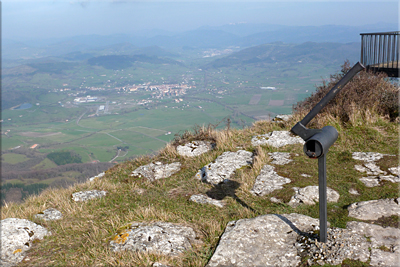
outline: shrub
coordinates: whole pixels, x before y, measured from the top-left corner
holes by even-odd
[[[386,73],[374,73],[370,71],[361,71],[348,83],[334,99],[330,101],[328,105],[321,111],[321,114],[328,114],[338,118],[343,123],[351,123],[353,118],[357,118],[359,114],[364,120],[367,116],[376,115],[385,117],[393,121],[397,119],[399,115],[399,88],[389,82]],[[323,85],[316,86],[317,90],[311,96],[293,106],[293,114],[307,114],[351,68],[348,60],[343,64],[340,72],[330,76],[329,81],[323,81]]]

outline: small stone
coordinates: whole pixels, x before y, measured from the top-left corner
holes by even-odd
[[[171,176],[180,170],[181,166],[180,162],[176,162],[169,164],[163,164],[160,162],[154,162],[156,163],[152,163],[142,166],[139,167],[132,172],[131,176],[145,177],[147,179],[151,182],[152,182],[159,179],[167,178]]]
[[[272,164],[280,165],[284,165],[289,163],[293,161],[293,160],[290,159],[290,153],[284,152],[274,152],[272,153],[268,153],[273,160],[271,163]]]
[[[400,174],[399,175],[400,171],[400,166],[396,167],[394,167],[387,169],[394,175],[399,176]]]
[[[291,144],[304,144],[304,140],[301,138],[297,136],[293,136],[289,131],[274,131],[263,135],[253,136],[251,142],[253,146],[265,145],[269,145],[275,147],[282,147]]]
[[[235,170],[244,166],[252,164],[252,158],[253,154],[251,152],[243,150],[239,150],[236,152],[230,152],[232,151],[225,152],[215,160],[216,161],[205,166],[196,173],[195,177],[200,180],[204,182],[216,185],[223,183],[227,179],[228,179],[234,174]]]
[[[259,196],[263,196],[272,192],[275,190],[282,189],[284,184],[290,183],[292,181],[288,178],[286,178],[278,175],[275,171],[273,166],[269,165],[264,165],[260,173],[257,177],[253,187],[250,192],[255,195]]]
[[[295,190],[295,194],[291,199],[287,205],[296,206],[302,203],[305,204],[309,205],[313,205],[318,201],[319,197],[319,191],[318,186],[309,186],[302,188],[298,188],[294,187],[293,189]],[[340,196],[339,193],[332,189],[328,187],[327,190],[327,202],[336,202],[338,201]]]
[[[51,208],[44,210],[43,213],[36,214],[34,217],[42,219],[46,221],[58,220],[62,218],[62,213],[59,211],[53,208]]]
[[[204,141],[193,141],[184,145],[177,146],[176,151],[177,149],[178,154],[182,156],[193,157],[198,156],[211,150],[215,145],[210,142]]]
[[[358,191],[354,189],[350,189],[349,192],[351,194],[355,195],[359,195],[359,192]]]
[[[79,202],[86,201],[92,199],[104,197],[107,193],[106,191],[92,190],[88,190],[90,191],[85,191],[77,192],[72,194],[72,198],[75,202]]]
[[[200,195],[192,195],[189,200],[200,204],[209,204],[214,205],[221,208],[224,207],[224,203],[220,200],[216,200],[204,195],[198,194]]]

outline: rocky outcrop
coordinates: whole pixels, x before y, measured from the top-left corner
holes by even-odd
[[[313,205],[317,202],[319,201],[319,187],[317,186],[308,186],[303,188],[292,187],[295,191],[295,195],[291,198],[288,204],[289,205],[294,206],[294,207],[299,205],[300,204]],[[336,202],[338,201],[340,196],[339,193],[332,189],[328,187],[327,190],[327,202]]]
[[[391,227],[382,227],[378,225],[352,221],[347,223],[347,229],[352,232],[369,237],[371,252],[370,259],[371,257],[370,266],[398,266],[400,257],[400,229],[395,228]]]
[[[273,166],[269,165],[264,165],[260,173],[257,177],[255,181],[254,185],[251,191],[250,192],[255,195],[259,196],[263,196],[272,192],[275,190],[282,189],[284,184],[290,183],[292,181],[288,178],[286,178],[278,175],[275,171]]]
[[[255,267],[262,266],[297,266],[300,262],[300,256],[297,255],[297,251],[295,244],[299,233],[315,229],[319,223],[318,219],[314,219],[307,216],[298,214],[280,215],[269,214],[250,219],[243,219],[236,221],[229,222],[212,257],[206,267],[239,266]]]
[[[133,223],[126,229],[119,232],[113,237],[110,243],[111,248],[114,252],[125,250],[140,252],[159,253],[170,256],[176,256],[185,251],[192,248],[192,244],[200,242],[196,238],[196,234],[192,228],[176,224],[165,222],[157,222],[153,223]]]
[[[230,152],[232,151],[225,152],[215,160],[216,161],[205,166],[196,173],[195,177],[200,180],[204,182],[216,185],[224,182],[225,179],[228,179],[234,174],[235,170],[244,166],[252,164],[252,153],[244,150],[239,150],[236,152]]]
[[[304,140],[301,138],[297,136],[293,136],[289,131],[275,131],[262,135],[253,136],[251,143],[254,146],[267,145],[279,148],[290,144],[304,144]]]
[[[189,200],[200,204],[209,204],[214,205],[221,208],[224,207],[224,203],[220,200],[213,199],[209,197],[204,195],[199,194],[197,195],[192,195]]]
[[[99,174],[90,178],[89,177],[89,181],[94,181],[96,179],[103,177],[105,174],[105,172],[103,172]]]
[[[43,211],[44,212],[35,215],[35,218],[44,219],[42,220],[49,221],[62,219],[62,213],[59,211],[53,208],[50,208]]]
[[[77,192],[72,194],[72,199],[76,202],[80,202],[87,201],[92,199],[99,198],[106,196],[107,192],[105,191],[94,190],[91,190],[87,191],[83,191]]]
[[[204,141],[193,141],[184,145],[177,146],[176,149],[179,155],[189,157],[193,157],[198,156],[211,150],[215,145],[210,142]]]
[[[288,115],[281,114],[277,115],[271,120],[276,122],[283,121],[287,121],[293,117],[293,115],[289,114]]]
[[[383,154],[376,152],[353,152],[352,155],[353,159],[359,160],[367,162],[374,162],[383,158],[384,155],[385,157],[385,154]]]
[[[12,218],[8,218],[0,221],[0,232],[1,250],[0,265],[5,267],[12,266],[23,260],[25,252],[30,249],[34,240],[37,239],[41,240],[46,236],[52,234],[43,227],[30,221],[25,219]]]
[[[270,163],[273,164],[280,165],[284,165],[289,163],[293,161],[293,160],[290,159],[290,153],[284,152],[272,152],[267,154],[274,160]]]
[[[394,215],[400,215],[400,206],[399,204],[400,198],[396,198],[394,199],[384,199],[374,200],[359,202],[351,204],[348,208],[349,214],[348,216],[362,220],[375,220],[383,216],[387,217]]]
[[[169,164],[163,164],[160,162],[154,162],[156,163],[152,163],[142,166],[141,166],[134,170],[130,176],[133,176],[144,177],[151,182],[152,182],[159,179],[166,178],[170,177],[171,176],[180,170],[181,166],[180,162],[176,162]]]

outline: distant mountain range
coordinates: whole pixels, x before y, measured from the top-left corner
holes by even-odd
[[[98,35],[89,35],[43,40],[29,40],[23,41],[3,40],[2,55],[4,60],[31,59],[52,56],[64,56],[70,54],[71,60],[86,58],[96,55],[108,55],[112,54],[123,55],[137,55],[141,53],[148,55],[173,57],[174,54],[160,49],[175,50],[185,47],[201,49],[235,47],[245,48],[273,42],[280,42],[298,44],[306,42],[324,42],[347,43],[360,41],[360,33],[398,30],[399,25],[380,23],[371,25],[357,26],[341,26],[335,25],[313,26],[292,26],[261,24],[245,24],[225,25],[217,27],[203,27],[190,31],[179,33],[173,33],[162,31],[156,31],[142,32],[134,35],[118,34],[104,36]],[[140,49],[154,50],[140,52]]]

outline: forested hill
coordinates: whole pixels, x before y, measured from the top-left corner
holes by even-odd
[[[280,42],[270,43],[247,48],[209,63],[204,67],[209,68],[227,67],[235,65],[260,64],[264,64],[281,62],[298,63],[296,62],[307,63],[313,63],[327,65],[339,65],[342,58],[346,58],[353,62],[357,62],[360,54],[360,44],[355,42],[346,44],[338,43],[322,43],[308,42],[300,44],[288,44]]]

